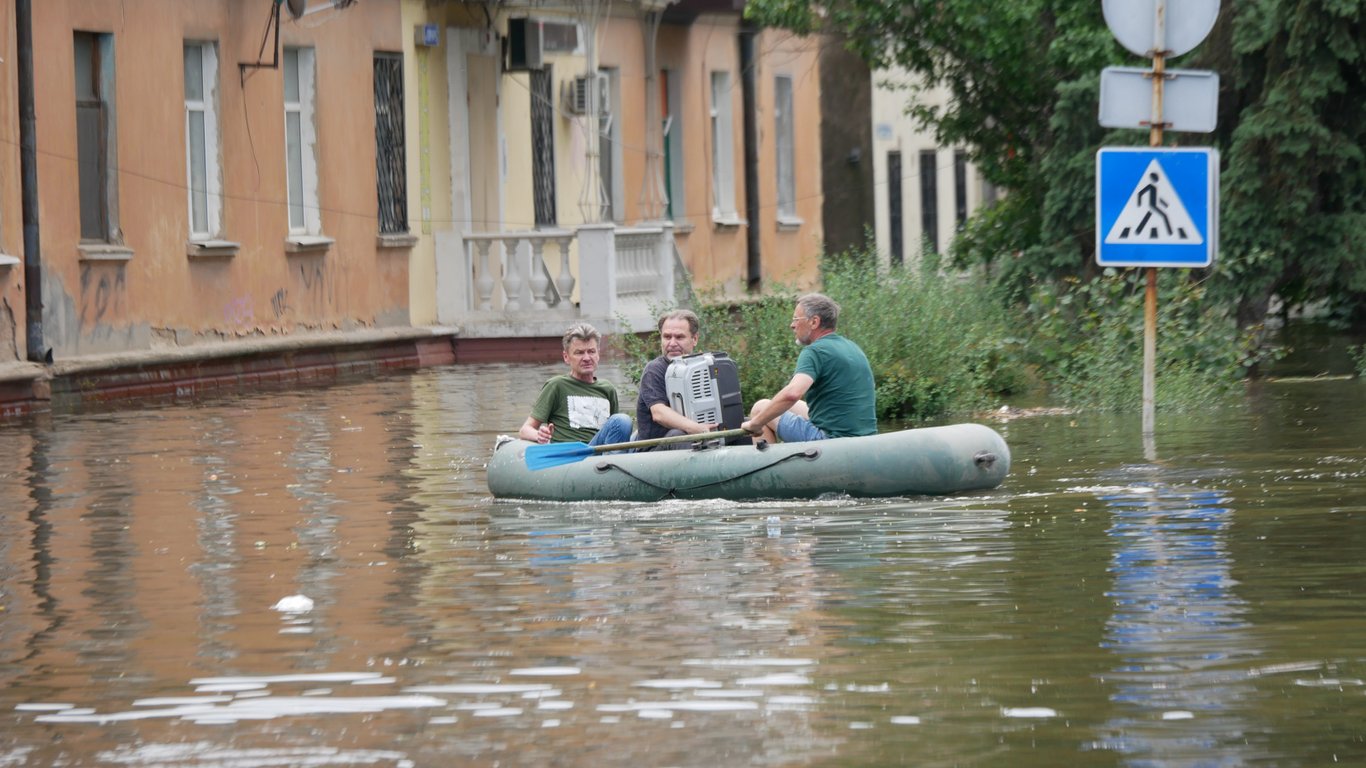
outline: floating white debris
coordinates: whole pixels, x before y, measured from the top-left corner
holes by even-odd
[[[639,687],[673,689],[687,689],[722,688],[722,683],[698,678],[690,678],[686,679],[663,679],[639,681],[632,685]]]
[[[565,666],[555,667],[551,666],[545,667],[535,667],[509,670],[509,675],[516,676],[572,676],[581,674],[581,669],[577,667]]]
[[[921,719],[917,716],[892,716],[889,720],[892,724],[903,725],[917,725],[921,723]]]
[[[779,673],[764,676],[738,679],[736,685],[747,686],[770,686],[774,685],[791,686],[811,684],[811,680],[804,675],[792,673]]]
[[[1186,720],[1193,719],[1194,715],[1191,711],[1180,710],[1178,711],[1167,711],[1162,714],[1162,720],[1166,721],[1175,720]]]
[[[272,608],[274,610],[286,613],[305,613],[311,611],[314,606],[314,601],[310,598],[301,594],[297,594],[281,598]]]
[[[1001,710],[1002,716],[1010,718],[1049,718],[1057,716],[1057,712],[1051,708],[1043,707],[1026,707],[1014,708],[1006,707]]]

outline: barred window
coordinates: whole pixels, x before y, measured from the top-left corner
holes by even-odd
[[[374,83],[378,211],[380,234],[400,234],[408,232],[408,219],[406,195],[406,167],[402,59],[399,54],[376,53],[374,59]]]
[[[535,222],[537,226],[555,226],[557,221],[555,178],[553,121],[554,116],[553,83],[551,67],[530,71],[533,180],[533,193]]]

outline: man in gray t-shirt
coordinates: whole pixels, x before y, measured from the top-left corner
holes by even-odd
[[[803,345],[792,380],[770,399],[761,399],[755,403],[743,428],[770,441],[792,442],[875,434],[877,430],[874,377],[866,356],[858,345],[835,332],[840,306],[822,294],[814,293],[799,297],[790,326],[799,344]]]

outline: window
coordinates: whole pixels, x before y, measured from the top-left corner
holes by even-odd
[[[218,78],[216,48],[212,43],[189,42],[184,45],[184,92],[186,115],[186,135],[188,202],[191,240],[206,240],[218,236],[221,226],[221,184],[216,99]]]
[[[724,224],[736,222],[732,116],[730,77],[728,72],[712,72],[711,77],[711,107],[710,114],[712,151],[713,219]]]
[[[530,71],[532,146],[533,197],[535,222],[538,227],[555,226],[557,221],[557,205],[555,187],[554,143],[553,126],[554,111],[552,70],[549,65],[542,69]]]
[[[684,174],[682,162],[683,158],[682,129],[681,122],[676,117],[681,111],[677,71],[663,70],[660,77],[662,106],[664,166],[664,181],[667,199],[665,213],[668,218],[677,220],[685,217],[683,186]]]
[[[778,75],[775,79],[774,107],[777,185],[777,215],[779,224],[798,222],[796,210],[793,96],[792,77]]]
[[[892,265],[904,264],[903,224],[902,161],[900,151],[889,151],[887,156],[886,183],[888,197],[889,223],[889,255]]]
[[[286,162],[289,230],[292,235],[317,235],[322,231],[318,195],[318,182],[315,149],[317,139],[314,118],[314,94],[315,90],[314,51],[310,48],[285,48],[283,57],[284,79],[284,101],[286,140]]]
[[[624,196],[621,166],[622,156],[620,137],[620,121],[616,118],[619,111],[618,87],[618,69],[600,69],[597,81],[599,104],[599,152],[600,176],[602,187],[603,221],[621,221],[625,214],[622,200]]]
[[[920,167],[921,216],[923,247],[932,252],[938,252],[937,194],[937,162],[935,150],[922,150],[919,157]]]
[[[960,230],[966,221],[968,213],[967,170],[966,153],[962,150],[957,150],[954,155],[955,191],[955,224]]]
[[[74,50],[80,237],[82,241],[112,243],[119,240],[117,213],[116,137],[114,115],[114,55],[112,35],[77,31],[74,35]]]
[[[374,91],[375,107],[378,217],[380,234],[402,234],[408,232],[408,219],[406,193],[405,138],[403,90],[402,57],[396,54],[377,53],[374,58]]]

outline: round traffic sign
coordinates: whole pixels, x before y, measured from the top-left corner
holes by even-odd
[[[1170,56],[1179,56],[1190,51],[1208,35],[1214,24],[1219,10],[1219,0],[1102,0],[1104,19],[1115,37],[1126,49],[1138,55],[1150,57],[1158,47],[1156,40],[1157,17],[1160,8],[1165,15],[1165,41],[1160,47]]]

